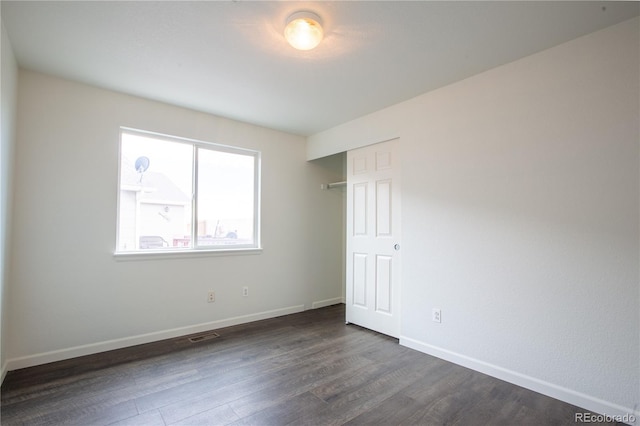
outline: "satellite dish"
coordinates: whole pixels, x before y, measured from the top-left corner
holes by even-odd
[[[138,173],[140,174],[139,183],[141,183],[145,171],[149,168],[150,162],[149,158],[145,156],[142,156],[137,158],[135,162],[135,168]]]
[[[145,156],[140,156],[135,162],[135,168],[139,173],[143,173],[149,168],[150,162],[149,158]]]

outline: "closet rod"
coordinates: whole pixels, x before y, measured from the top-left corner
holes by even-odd
[[[337,182],[325,184],[321,184],[321,189],[327,190],[325,189],[331,189],[335,188],[342,187],[346,186],[347,182],[345,181],[340,181],[342,182]]]

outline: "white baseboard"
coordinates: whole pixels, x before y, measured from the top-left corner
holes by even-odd
[[[304,305],[298,305],[220,320],[188,326],[139,335],[95,343],[21,357],[8,360],[2,370],[2,377],[4,380],[4,374],[9,371],[82,356],[158,341],[235,325],[281,316],[304,311]]]
[[[326,299],[327,300],[317,301],[312,303],[312,309],[315,309],[333,305],[341,303],[344,303],[343,298],[339,297],[338,298]]]
[[[640,411],[631,407],[625,407],[585,394],[513,371],[438,347],[410,338],[401,336],[399,343],[402,345],[436,357],[471,369],[522,387],[551,397],[590,411],[614,418],[618,416],[620,422],[636,426],[640,426]]]
[[[2,384],[5,378],[8,371],[8,364],[6,361],[2,366],[0,372],[0,385]]]

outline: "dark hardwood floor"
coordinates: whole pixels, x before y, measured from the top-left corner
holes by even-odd
[[[218,338],[192,343],[184,337],[9,372],[1,388],[1,420],[2,425],[281,425],[454,425],[575,425],[575,414],[585,410],[401,346],[396,340],[344,322],[344,304],[291,315],[217,330]]]

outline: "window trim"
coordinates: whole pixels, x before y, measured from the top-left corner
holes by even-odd
[[[121,126],[119,132],[117,183],[116,223],[116,232],[114,256],[119,259],[163,258],[190,257],[198,257],[202,255],[225,255],[258,254],[262,252],[261,233],[261,151],[194,139]],[[191,238],[194,246],[182,249],[164,249],[120,251],[120,221],[122,149],[122,138],[125,133],[171,142],[187,143],[193,147],[191,210]],[[253,244],[209,246],[197,246],[197,234],[198,230],[197,219],[198,163],[197,159],[198,153],[198,148],[208,149],[219,152],[239,154],[253,157],[254,164],[253,201]]]
[[[261,246],[257,248],[227,249],[196,249],[170,250],[153,250],[141,251],[119,252],[114,252],[113,255],[116,261],[152,260],[178,259],[207,257],[218,256],[230,256],[257,255],[262,253],[263,249]]]

